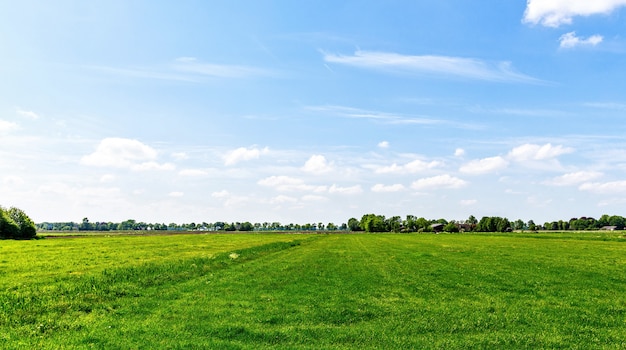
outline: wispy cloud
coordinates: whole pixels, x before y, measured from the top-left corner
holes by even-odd
[[[96,66],[98,65],[86,66],[86,68],[106,73],[135,78],[140,78],[166,80],[188,82],[201,82],[208,78],[237,79],[278,76],[278,72],[268,69],[245,65],[225,64],[205,62],[193,57],[180,57],[167,64],[148,66],[124,67]]]
[[[560,44],[560,48],[572,48],[580,46],[595,46],[603,41],[603,36],[599,35],[593,35],[587,38],[577,37],[574,31],[567,33],[562,35],[559,39]]]
[[[203,62],[193,57],[181,57],[176,59],[172,66],[175,71],[219,78],[243,78],[274,75],[274,73],[269,70],[243,65],[217,64],[215,63]]]
[[[324,53],[324,60],[329,63],[343,64],[367,69],[416,74],[430,74],[496,82],[516,82],[539,83],[540,80],[515,71],[510,62],[505,61],[497,62],[490,62],[474,58],[430,55],[406,55],[388,52],[364,51],[357,51],[352,55],[347,55]]]
[[[414,124],[427,125],[444,124],[449,123],[448,121],[423,117],[408,116],[400,114],[396,114],[377,111],[366,110],[357,108],[343,106],[329,105],[322,106],[313,106],[307,107],[308,110],[326,113],[346,118],[361,119],[366,119],[378,121],[390,124]]]
[[[16,113],[25,118],[35,120],[40,118],[39,115],[32,111],[22,109],[18,107],[17,109],[16,107]]]
[[[596,14],[608,14],[618,8],[626,5],[626,0],[569,0],[565,1],[559,0],[528,0],[523,19],[523,23],[538,24],[549,27],[558,27],[565,24],[571,24],[574,17],[581,16],[590,16]]]

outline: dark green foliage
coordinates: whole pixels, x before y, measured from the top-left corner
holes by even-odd
[[[511,225],[508,219],[499,217],[483,217],[478,223],[476,227],[475,231],[480,232],[506,232],[511,230]]]
[[[16,238],[19,234],[19,227],[15,221],[9,216],[8,212],[3,209],[5,208],[0,207],[0,238]]]
[[[22,210],[12,207],[6,210],[0,206],[0,238],[11,239],[30,239],[35,238],[37,233],[35,224]]]

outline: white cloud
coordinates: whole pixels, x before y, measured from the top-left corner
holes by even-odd
[[[323,192],[327,191],[327,187],[323,186],[307,185],[303,180],[287,176],[280,175],[282,176],[271,176],[256,182],[260,185],[264,186],[271,187],[279,191],[304,191],[319,192]]]
[[[378,143],[378,147],[381,148],[386,149],[390,147],[390,145],[388,141],[382,141]]]
[[[578,172],[568,173],[554,178],[551,180],[545,182],[546,184],[558,186],[567,186],[576,185],[582,183],[601,177],[604,173],[592,171],[580,171]]]
[[[573,31],[562,35],[559,39],[561,48],[573,48],[579,46],[595,46],[603,41],[603,37],[600,35],[593,35],[585,39],[580,37],[577,37]]]
[[[528,0],[526,9],[524,15],[523,22],[527,23],[536,24],[541,23],[541,25],[551,27],[558,27],[564,24],[571,24],[574,16],[588,16],[596,14],[608,14],[620,7],[626,5],[626,0]]]
[[[449,189],[456,189],[464,187],[469,183],[459,178],[446,174],[425,178],[419,179],[415,181],[411,184],[411,188],[417,190],[423,190],[444,188]]]
[[[213,192],[211,195],[213,198],[222,199],[226,198],[230,196],[230,193],[226,190],[221,190],[223,191]]]
[[[571,148],[560,145],[554,146],[549,143],[544,145],[530,144],[526,144],[513,148],[508,155],[509,159],[521,162],[531,160],[545,160],[554,158],[561,155],[575,151]]]
[[[103,183],[108,183],[112,182],[116,180],[116,176],[112,174],[105,174],[100,177],[100,182]]]
[[[333,184],[328,190],[328,192],[332,194],[335,193],[349,195],[359,194],[363,192],[363,191],[360,185],[358,185],[347,187],[340,187]]]
[[[518,81],[523,82],[535,82],[539,80],[514,71],[511,66],[510,62],[500,62],[492,63],[477,59],[445,56],[427,55],[415,56],[384,52],[356,51],[353,55],[323,54],[326,62],[350,65],[356,67],[399,72],[404,73],[426,73],[498,82]]]
[[[325,201],[329,198],[327,198],[323,196],[315,195],[304,195],[301,199],[303,200],[301,201],[312,202],[318,202]]]
[[[3,120],[0,119],[0,133],[13,131],[19,128],[17,123],[11,122],[10,122]]]
[[[371,189],[372,192],[381,193],[387,193],[403,191],[405,188],[405,186],[401,184],[386,185],[382,184],[375,184]]]
[[[508,161],[503,158],[499,156],[494,157],[490,157],[482,159],[473,160],[462,166],[458,169],[463,173],[472,174],[482,174],[494,172],[504,169],[508,166]]]
[[[173,191],[168,194],[169,196],[175,198],[179,198],[185,195],[183,194],[185,193],[177,191]]]
[[[621,181],[616,181],[600,183],[584,183],[579,186],[579,189],[583,191],[588,191],[593,193],[602,194],[614,194],[626,192],[626,179]]]
[[[470,206],[476,204],[478,201],[475,199],[468,199],[466,200],[461,200],[459,203],[460,205],[465,206]]]
[[[454,156],[459,157],[461,157],[465,155],[465,150],[461,148],[457,148],[455,151]]]
[[[189,158],[189,156],[184,152],[175,152],[177,153],[172,153],[171,156],[176,160],[185,160]]]
[[[39,115],[32,111],[30,111],[24,110],[20,108],[16,108],[16,113],[23,117],[34,120],[39,119]]]
[[[116,167],[121,168],[132,167],[140,163],[147,161],[152,161],[157,158],[157,151],[151,147],[144,144],[137,140],[121,138],[105,138],[98,145],[95,152],[89,155],[82,157],[81,164],[94,166],[107,167]]]
[[[230,65],[210,63],[202,62],[193,57],[181,57],[176,59],[173,65],[174,69],[181,72],[220,78],[243,78],[259,76],[264,76],[273,75],[270,71],[250,66],[236,65]]]
[[[389,166],[381,167],[375,169],[375,172],[381,174],[396,174],[417,173],[421,172],[442,166],[444,163],[437,161],[426,162],[418,159],[402,165],[398,165],[395,163]]]
[[[283,195],[279,195],[270,199],[270,203],[273,204],[296,203],[297,201],[297,199],[295,198]]]
[[[12,187],[17,186],[19,186],[25,183],[24,179],[20,177],[11,175],[10,176],[6,176],[2,178],[2,183],[3,185],[7,185]]]
[[[152,161],[131,165],[131,169],[135,171],[162,171],[160,170],[167,171],[173,170],[175,169],[175,165],[171,163],[159,163]]]
[[[269,154],[269,148],[267,147],[260,149],[256,147],[249,148],[241,147],[236,149],[229,152],[223,157],[225,165],[233,165],[242,161],[246,161],[260,158],[261,155]]]
[[[187,176],[191,177],[204,176],[208,175],[208,172],[204,170],[198,169],[182,169],[178,174],[182,176]]]
[[[308,172],[316,174],[320,174],[329,172],[333,170],[332,164],[329,164],[326,159],[323,155],[313,155],[307,160],[301,170]]]

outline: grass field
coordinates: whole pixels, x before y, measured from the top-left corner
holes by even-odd
[[[19,349],[95,348],[99,349],[160,348],[258,349],[263,348],[308,349],[333,348],[399,349],[418,348],[601,348],[626,348],[626,241],[619,234],[591,233],[432,235],[379,234],[313,235],[257,234],[225,235],[123,236],[53,239],[30,241],[0,241],[0,348]]]

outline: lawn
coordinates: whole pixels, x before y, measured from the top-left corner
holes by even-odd
[[[626,348],[626,246],[619,234],[573,233],[526,235],[514,234],[493,235],[369,234],[327,235],[287,235],[283,234],[136,236],[93,237],[26,241],[0,241],[0,344],[4,348],[133,348],[308,349],[331,348],[396,349],[419,348]]]

